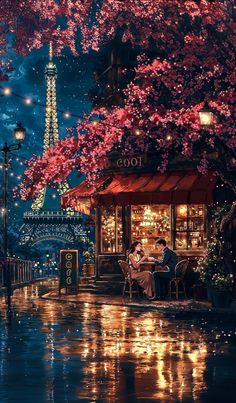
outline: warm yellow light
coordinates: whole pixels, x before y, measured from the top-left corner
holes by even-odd
[[[213,113],[211,112],[199,112],[199,114],[201,126],[211,126],[213,123]]]
[[[95,126],[99,123],[97,121],[93,121],[92,124],[94,126]]]
[[[199,110],[199,115],[200,123],[202,127],[209,127],[215,124],[215,119],[214,110],[209,106],[207,102],[206,101],[202,109]]]
[[[182,216],[186,216],[187,210],[187,206],[183,205],[184,206],[180,206],[179,209],[179,214]]]
[[[14,130],[14,135],[16,140],[20,142],[23,142],[25,138],[25,130],[23,126],[22,126],[20,122],[19,122]]]
[[[30,105],[32,104],[32,100],[29,98],[27,98],[24,100],[25,104]]]
[[[3,90],[4,95],[10,95],[11,93],[11,89],[7,87],[6,86]]]
[[[166,137],[167,142],[168,141],[172,140],[172,137],[169,133]]]
[[[136,128],[135,133],[138,137],[140,135],[140,131],[141,130],[137,129]]]
[[[70,118],[70,113],[69,112],[65,112],[63,116],[66,118]]]

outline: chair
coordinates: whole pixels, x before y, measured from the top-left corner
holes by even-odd
[[[169,292],[168,294],[171,298],[171,295],[175,295],[176,300],[180,299],[179,298],[179,294],[184,294],[185,298],[186,297],[185,280],[185,276],[189,261],[187,260],[189,259],[185,259],[178,262],[175,267],[175,277],[174,277],[170,279],[169,288]]]
[[[132,300],[132,296],[134,293],[138,293],[139,295],[139,287],[137,281],[131,278],[131,272],[130,267],[127,262],[122,260],[118,260],[118,263],[122,271],[124,276],[124,281],[123,292],[122,294],[124,298],[125,293],[129,293],[130,298],[130,302]],[[135,285],[136,289],[135,291],[134,287]]]

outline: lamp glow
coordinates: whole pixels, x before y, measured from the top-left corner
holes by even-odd
[[[3,90],[3,94],[7,96],[11,94],[11,89],[7,87],[6,86]]]
[[[214,111],[209,105],[206,101],[202,109],[199,110],[199,115],[200,123],[202,127],[210,127],[214,125],[215,119]]]
[[[21,143],[22,142],[24,141],[25,137],[25,130],[21,123],[19,122],[14,130],[14,135],[16,140]]]

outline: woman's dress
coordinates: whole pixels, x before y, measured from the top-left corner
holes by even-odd
[[[139,255],[130,254],[129,257],[129,263],[131,270],[131,278],[137,281],[138,283],[144,290],[143,292],[149,297],[153,297],[155,292],[154,293],[155,288],[154,279],[152,273],[148,271],[145,271],[141,272],[139,267],[138,269],[134,267],[133,268],[132,262],[130,258],[131,255],[132,257],[137,264],[141,259],[141,256]]]

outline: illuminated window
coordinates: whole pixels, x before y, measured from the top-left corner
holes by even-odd
[[[205,214],[203,205],[177,205],[175,209],[175,249],[198,249],[204,247],[204,236],[205,232],[204,223],[204,218]]]
[[[138,205],[136,206],[132,206],[132,219],[131,223],[132,233],[132,241],[139,240],[142,242],[145,252],[147,252],[155,250],[155,238],[164,238],[170,244],[170,216],[171,218],[170,206],[166,205]]]
[[[101,248],[102,252],[107,253],[113,253],[117,252],[119,253],[123,251],[123,238],[122,215],[122,208],[120,207],[110,206],[112,207],[106,207],[102,208],[101,229]]]

